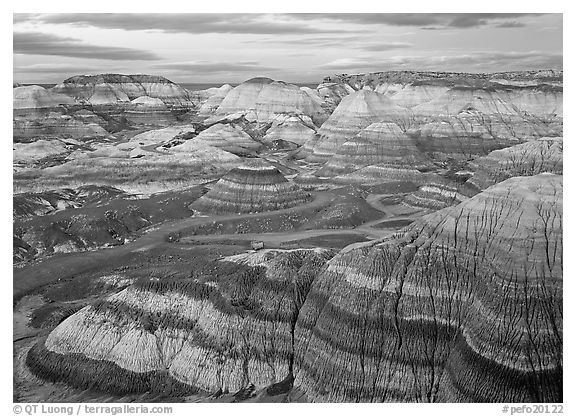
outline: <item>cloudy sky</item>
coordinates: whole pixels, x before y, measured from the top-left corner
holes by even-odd
[[[14,81],[55,83],[75,74],[112,73],[142,73],[162,75],[176,82],[239,82],[255,76],[265,76],[291,82],[317,82],[324,76],[336,73],[357,73],[399,69],[479,72],[547,68],[562,69],[562,14],[252,14],[13,14]]]

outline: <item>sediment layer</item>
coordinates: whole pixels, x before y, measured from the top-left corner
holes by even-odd
[[[207,213],[236,213],[259,212],[283,209],[293,207],[303,203],[310,199],[310,195],[300,189],[297,185],[286,180],[279,170],[273,166],[258,160],[254,160],[244,165],[233,169],[221,178],[210,191],[191,205],[192,209]]]
[[[377,242],[349,246],[334,258],[315,280],[300,313],[295,332],[295,387],[304,392],[308,400],[323,401],[562,402],[562,176],[544,174],[533,177],[513,178],[492,187],[460,204],[429,215],[412,224],[405,233]]]
[[[170,278],[140,281],[105,300],[84,308],[61,323],[47,338],[28,354],[28,365],[37,374],[55,381],[65,381],[79,387],[111,391],[154,392],[164,384],[174,387],[173,396],[199,389],[211,393],[235,392],[251,385],[262,388],[291,377],[293,360],[293,330],[299,310],[314,277],[332,253],[325,250],[274,251],[254,262],[245,258],[231,258],[197,267],[192,278]]]

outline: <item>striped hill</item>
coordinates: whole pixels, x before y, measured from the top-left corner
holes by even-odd
[[[294,207],[305,202],[310,199],[310,194],[305,192],[297,185],[287,180],[277,168],[260,159],[251,159],[242,166],[233,169],[225,175],[214,185],[210,191],[192,204],[189,208],[204,213],[245,213],[270,211]]]

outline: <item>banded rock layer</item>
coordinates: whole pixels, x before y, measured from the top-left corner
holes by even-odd
[[[249,154],[259,149],[263,146],[258,142],[254,140],[245,132],[242,129],[231,124],[215,124],[198,134],[195,138],[190,141],[189,145],[194,146],[196,143],[208,145],[214,147],[234,153]]]
[[[164,102],[159,98],[154,98],[147,96],[143,96],[132,100],[127,108],[125,113],[128,120],[133,123],[138,124],[167,125],[175,123],[176,118]]]
[[[432,210],[439,210],[462,202],[468,199],[463,189],[457,185],[438,177],[436,180],[432,180],[428,183],[419,187],[417,191],[409,194],[404,198],[403,203],[408,206],[415,208],[422,208]]]
[[[52,88],[52,91],[64,94],[94,105],[105,105],[125,103],[136,98],[146,96],[159,99],[172,109],[189,108],[193,106],[185,89],[163,77],[150,75],[99,74],[101,75],[80,75],[69,78]]]
[[[528,112],[534,114],[555,114],[561,116],[563,75],[563,71],[545,70],[537,71],[522,71],[498,73],[465,73],[418,71],[390,71],[352,75],[339,75],[325,79],[323,86],[324,95],[343,97],[345,93],[367,89],[388,95],[397,105],[409,108],[415,108],[414,113],[418,114],[417,106],[423,106],[422,114],[456,113],[465,105],[475,102],[481,106],[486,105],[476,98],[487,98],[488,106],[501,106],[514,112]]]
[[[531,176],[545,172],[563,175],[563,138],[550,138],[546,137],[492,152],[486,156],[475,160],[472,164],[475,171],[474,175],[467,182],[480,190],[514,176]]]
[[[220,179],[209,192],[190,205],[192,209],[208,213],[237,213],[260,212],[290,208],[303,203],[310,199],[310,195],[299,188],[299,186],[287,180],[277,168],[260,160],[254,160],[240,167],[234,168]]]
[[[392,167],[396,166],[400,168],[423,166],[425,162],[425,158],[416,146],[412,138],[408,137],[395,123],[373,123],[364,129],[354,138],[345,142],[336,149],[336,153],[315,174],[319,176],[334,176],[346,174],[370,165],[384,164]]]
[[[239,85],[230,91],[222,101],[215,113],[220,116],[240,113],[244,114],[249,121],[264,122],[272,121],[278,114],[295,114],[309,116],[315,123],[320,124],[326,119],[326,114],[323,108],[321,99],[312,91],[279,81],[274,81],[268,78],[254,78]]]
[[[18,118],[13,120],[13,140],[16,142],[24,142],[37,140],[43,138],[58,138],[65,139],[69,138],[87,140],[97,138],[109,137],[109,133],[102,127],[103,121],[96,116],[92,118],[86,118],[85,116],[65,115],[55,112],[51,112],[37,118]]]
[[[233,88],[230,84],[225,84],[220,87],[216,88],[217,87],[206,89],[208,90],[197,91],[192,94],[196,95],[201,103],[198,113],[201,116],[208,116],[213,114],[217,109],[220,105],[222,101],[226,96]]]
[[[316,249],[257,253],[255,261],[243,257],[222,262],[213,262],[195,267],[192,276],[142,280],[103,301],[86,307],[67,319],[51,332],[46,341],[35,346],[27,356],[27,363],[34,372],[43,377],[66,382],[82,388],[90,387],[115,393],[152,391],[177,395],[197,390],[213,393],[235,392],[251,385],[262,388],[291,378],[293,359],[293,330],[300,307],[316,274],[333,253]],[[172,391],[166,392],[166,385],[171,386]]]
[[[414,223],[402,234],[373,243],[350,246],[333,258],[315,280],[300,312],[295,331],[295,387],[310,401],[562,402],[562,176],[543,174],[534,177],[511,178],[458,205],[431,214]]]
[[[410,130],[418,145],[422,151],[446,155],[471,157],[475,155],[485,155],[491,151],[514,145],[526,141],[548,136],[557,136],[562,134],[562,122],[547,122],[537,118],[522,118],[518,116],[512,116],[484,114],[475,110],[465,110],[453,116],[443,116],[431,121],[426,121],[421,125]]]
[[[291,116],[283,119],[275,120],[267,131],[263,139],[264,141],[269,143],[277,141],[285,141],[294,143],[300,146],[304,145],[315,137],[315,127],[309,117],[303,116]]]
[[[545,89],[531,88],[533,87],[507,89],[463,87],[453,87],[443,94],[427,102],[414,107],[413,112],[418,116],[454,115],[468,108],[473,108],[484,114],[515,115],[521,115],[528,113],[537,116],[555,116],[562,117],[562,88],[552,87]]]
[[[396,105],[386,96],[371,91],[363,90],[344,97],[338,106],[318,131],[319,137],[306,159],[313,162],[324,162],[334,155],[341,145],[355,136],[363,129],[376,122],[394,122],[404,119],[407,115],[406,110]]]
[[[56,111],[63,106],[68,106],[77,104],[75,100],[65,95],[56,93],[37,85],[23,86],[13,88],[13,101],[14,117],[40,116],[52,111]]]

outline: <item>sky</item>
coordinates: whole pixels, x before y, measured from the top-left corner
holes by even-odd
[[[424,70],[470,72],[492,72],[529,69],[563,69],[562,43],[563,21],[562,14],[486,13],[322,14],[223,14],[131,14],[77,13],[55,14],[13,14],[13,82],[32,83],[57,83],[73,75],[105,73],[142,74],[161,75],[178,83],[238,83],[258,75],[289,82],[309,83],[320,82],[324,76],[343,73],[351,74],[392,70]]]

